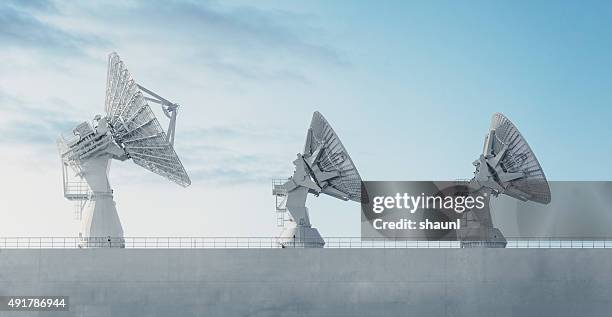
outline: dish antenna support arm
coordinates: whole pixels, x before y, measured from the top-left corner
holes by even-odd
[[[163,111],[166,117],[170,120],[169,125],[167,130],[166,141],[173,145],[174,145],[175,130],[177,113],[178,113],[179,104],[171,102],[152,91],[140,85],[138,85],[141,91],[145,92],[148,96],[144,96],[145,100],[159,104],[160,104]]]
[[[309,193],[317,195],[321,194],[321,189],[317,183],[312,180],[307,164],[302,154],[297,154],[297,158],[293,162],[295,166],[295,170],[292,176],[283,184],[284,190],[287,194],[286,207],[290,214],[295,226],[286,228],[281,234],[279,241],[282,247],[323,247],[325,243],[317,229],[312,227],[310,222],[308,210],[306,206],[306,201]]]
[[[313,193],[317,195],[321,192],[321,188],[312,180],[309,174],[303,157],[301,154],[297,154],[297,158],[292,162],[295,166],[295,170],[293,175],[283,186],[287,192],[287,201],[286,206],[290,213],[292,218],[298,226],[310,227],[310,222],[307,208],[305,205],[308,193]]]

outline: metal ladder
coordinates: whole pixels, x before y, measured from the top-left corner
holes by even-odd
[[[287,194],[287,190],[282,186],[288,179],[272,179],[273,190],[273,194],[275,197],[275,210],[277,222],[277,227],[284,227],[287,210],[286,206]]]

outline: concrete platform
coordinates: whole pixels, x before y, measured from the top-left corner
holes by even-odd
[[[612,310],[612,249],[287,249],[100,249],[20,250],[0,249],[0,296],[17,295],[69,295],[71,308],[69,312],[0,312],[0,316],[320,316],[570,316],[608,316]]]

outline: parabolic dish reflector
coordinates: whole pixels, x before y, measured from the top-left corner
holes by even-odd
[[[520,172],[525,173],[525,177],[511,181],[505,189],[510,193],[514,192],[527,194],[529,200],[544,204],[550,203],[551,199],[551,195],[549,185],[542,168],[535,155],[524,138],[514,124],[506,117],[500,113],[495,113],[492,118],[491,123],[490,130],[495,131],[492,143],[493,154],[498,154],[506,144],[508,148],[500,160],[500,164],[507,173]],[[483,153],[486,155],[491,153]]]
[[[316,156],[313,161],[323,173],[339,173],[339,176],[325,180],[323,185],[315,176],[315,181],[322,187],[322,192],[338,198],[360,202],[361,200],[361,178],[348,153],[338,137],[328,122],[319,112],[315,112],[313,115],[304,150],[304,158],[310,158]]]
[[[125,150],[135,163],[180,185],[185,187],[191,184],[188,174],[179,159],[172,145],[167,140],[166,135],[147,102],[137,84],[131,76],[124,63],[116,53],[112,53],[109,57],[106,92],[105,109],[115,141]]]

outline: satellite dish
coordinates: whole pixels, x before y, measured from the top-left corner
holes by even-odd
[[[137,164],[184,187],[189,186],[191,182],[173,147],[176,117],[179,105],[168,101],[149,90],[139,85],[133,80],[124,64],[116,53],[112,53],[109,58],[106,97],[106,116],[108,123],[113,129],[113,134],[117,143],[121,145],[130,158]],[[169,133],[166,135],[149,106],[147,101],[151,101],[162,105],[162,111],[170,118]],[[146,93],[155,98],[147,97],[142,92]]]
[[[542,204],[548,204],[551,200],[551,192],[543,170],[534,153],[523,136],[512,122],[501,113],[495,113],[492,117],[489,132],[485,138],[483,153],[473,164],[476,168],[474,176],[469,182],[472,191],[486,194],[490,198],[503,194],[524,201],[531,201]],[[505,247],[506,241],[499,229],[493,227],[490,211],[488,208],[477,212],[465,214],[467,227],[460,230],[459,234],[463,246],[482,246]]]
[[[494,195],[504,194],[525,201],[532,201],[544,204],[550,203],[551,199],[550,189],[543,170],[535,155],[524,138],[513,123],[501,113],[494,113],[491,122],[490,131],[485,140],[483,154],[473,163],[476,168],[474,180],[481,186],[490,189]]]
[[[113,192],[109,184],[108,175],[111,159],[124,160],[132,159],[136,164],[184,187],[189,186],[191,182],[187,173],[173,148],[176,120],[179,105],[171,102],[136,83],[120,58],[116,53],[110,53],[109,58],[106,93],[105,116],[96,115],[91,123],[83,122],[73,130],[74,137],[70,139],[60,137],[58,144],[63,167],[64,196],[70,200],[77,201],[81,226],[82,245],[90,247],[101,246],[123,246],[123,231],[113,199]],[[164,113],[171,120],[166,134],[149,106],[148,101],[160,104]]]
[[[295,166],[294,174],[285,182],[274,186],[273,194],[277,197],[277,209],[288,210],[291,216],[292,225],[285,228],[280,237],[280,244],[284,247],[323,247],[325,243],[316,228],[312,228],[309,218],[308,210],[305,205],[308,192],[317,196],[322,193],[343,200],[361,202],[361,178],[348,153],[329,123],[319,112],[315,112],[308,130],[303,153],[298,153],[296,158],[293,162]]]

